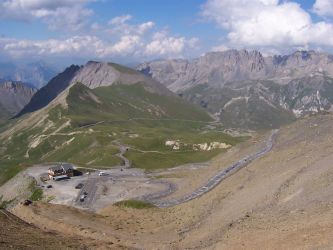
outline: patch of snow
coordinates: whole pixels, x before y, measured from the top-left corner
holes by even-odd
[[[193,150],[198,151],[198,150],[205,151],[210,151],[214,149],[227,149],[231,147],[231,145],[221,142],[211,142],[209,143],[197,144],[193,144]]]
[[[247,101],[245,102],[248,103],[249,97],[246,97],[241,96],[233,98],[225,104],[223,108],[226,108],[235,102],[242,100],[243,100]]]
[[[270,106],[275,109],[279,109],[277,107],[270,102],[264,97],[263,96],[259,96],[259,99],[264,101],[265,102]]]
[[[297,118],[301,117],[303,113],[303,111],[302,110],[294,109],[292,111],[293,113],[296,117]]]
[[[197,144],[193,144],[191,145],[193,150],[196,151],[210,151],[214,149],[227,149],[233,146],[230,145],[222,142],[204,142],[206,143]],[[189,144],[180,142],[180,140],[167,140],[165,143],[166,146],[171,147],[172,147],[173,150],[180,150],[181,146],[189,146]]]
[[[173,147],[171,148],[174,150],[179,150],[180,148],[180,141],[178,140],[168,140],[165,142],[165,146]]]
[[[72,137],[71,139],[63,143],[65,144],[62,145],[68,145],[75,140],[75,137]]]

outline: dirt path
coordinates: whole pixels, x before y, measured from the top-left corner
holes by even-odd
[[[131,164],[129,159],[124,156],[125,152],[126,153],[128,149],[129,148],[124,145],[120,145],[119,147],[120,153],[116,155],[124,162],[124,168],[127,169],[131,167]]]

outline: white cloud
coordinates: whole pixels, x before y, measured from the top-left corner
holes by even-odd
[[[140,34],[144,34],[148,31],[152,29],[155,25],[154,22],[148,21],[150,22],[146,22],[141,24],[136,27],[136,32]]]
[[[41,9],[50,9],[48,10],[56,9],[60,7],[70,7],[77,4],[82,4],[87,2],[87,0],[56,0],[58,1],[50,0],[4,0],[3,2],[3,6],[4,6],[11,9],[19,9],[17,8],[34,10]]]
[[[112,25],[119,25],[123,24],[132,19],[132,16],[130,15],[122,15],[124,16],[119,16],[115,17],[109,21],[109,24]]]
[[[38,41],[26,40],[21,40],[4,38],[0,38],[0,53],[1,53],[17,58],[31,56],[50,56],[54,55],[61,56],[69,56],[73,55],[80,54],[80,56],[99,56],[103,51],[105,45],[99,38],[92,36],[76,36],[63,40],[51,39]]]
[[[41,19],[48,24],[51,29],[58,29],[76,31],[83,27],[86,23],[87,18],[93,14],[92,10],[85,7],[85,3],[86,4],[95,0],[56,0],[58,1],[50,0],[4,0],[0,5],[1,12],[0,13],[0,18],[5,19],[18,20],[25,21],[35,19]]]
[[[84,28],[88,23],[87,18],[91,16],[94,12],[89,9],[87,9],[80,6],[74,6],[70,9],[66,8],[60,8],[53,12],[52,12],[46,16],[45,21],[49,26],[49,28],[55,30],[62,29],[66,29],[72,31],[77,31]]]
[[[219,45],[214,47],[213,46],[212,51],[217,52],[221,52],[226,51],[231,49],[227,46],[223,45]]]
[[[130,15],[121,15],[123,16],[119,16],[115,17],[108,22],[110,28],[106,29],[107,32],[112,35],[117,35],[122,34],[122,35],[126,34],[129,35],[134,34],[143,35],[152,29],[155,25],[155,23],[151,21],[146,22],[139,24],[129,24],[129,22],[133,17]]]
[[[45,58],[54,56],[93,58],[131,57],[135,60],[153,59],[162,56],[169,57],[173,56],[178,57],[182,57],[187,48],[196,48],[198,41],[197,37],[188,39],[183,36],[173,35],[166,29],[158,30],[153,21],[148,21],[140,23],[134,23],[132,15],[123,15],[115,17],[105,24],[90,21],[86,22],[86,18],[93,14],[91,10],[85,7],[85,4],[94,0],[62,0],[58,1],[50,0],[5,0],[0,6],[6,9],[6,14],[0,12],[0,18],[4,18],[11,13],[14,15],[25,16],[29,19],[34,18],[39,18],[46,22],[51,29],[65,29],[70,30],[72,35],[69,38],[69,33],[64,33],[67,38],[63,39],[33,40],[0,38],[0,56],[4,55],[17,58],[38,57],[43,57]]]
[[[113,44],[106,46],[103,52],[100,56],[119,55],[126,56],[130,54],[134,54],[137,50],[139,50],[142,45],[140,36],[134,35],[125,35],[120,38],[121,39],[114,44]]]
[[[202,9],[203,16],[215,22],[227,32],[227,42],[226,46],[235,47],[295,47],[314,45],[317,46],[333,46],[333,25],[328,22],[319,22],[315,23],[308,12],[301,8],[299,4],[290,1],[268,0],[207,0]]]
[[[182,36],[176,36],[170,35],[168,30],[164,29],[162,31],[156,30],[154,22],[150,21],[137,24],[132,24],[129,22],[133,19],[131,15],[122,15],[124,16],[119,16],[112,19],[108,22],[109,26],[105,31],[113,37],[118,35],[119,40],[114,44],[105,48],[105,55],[116,54],[121,54],[126,55],[131,54],[138,57],[152,57],[161,56],[170,57],[174,56],[178,57],[182,55],[187,48],[194,48],[197,46],[198,38],[190,38],[188,39]]]
[[[180,54],[184,49],[186,41],[184,37],[172,37],[168,36],[165,32],[158,32],[153,35],[152,41],[149,42],[145,47],[145,54],[150,56],[151,55],[160,55],[160,56]]]
[[[333,1],[331,0],[316,0],[315,4],[314,4],[313,8],[315,12],[316,13],[321,16],[328,17],[333,17]]]
[[[122,35],[114,41],[108,42],[96,36],[75,36],[62,40],[58,39],[38,40],[24,40],[4,38],[0,38],[0,55],[7,56],[18,59],[21,58],[33,57],[38,58],[45,58],[54,56],[73,57],[77,56],[88,59],[93,58],[130,57],[138,59],[154,58],[158,56],[173,57],[181,57],[185,51],[186,48],[191,48],[196,45],[197,39],[195,38],[187,39],[184,37],[177,37],[168,35],[166,32],[157,32],[150,36],[146,37],[135,34],[130,35],[126,34]]]

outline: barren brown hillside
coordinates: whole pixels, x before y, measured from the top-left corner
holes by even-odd
[[[9,213],[1,209],[0,214],[0,249],[51,249],[90,249],[101,245],[100,243],[94,240],[80,238],[78,237],[69,237],[56,232],[48,230],[44,231],[38,228],[23,221]]]

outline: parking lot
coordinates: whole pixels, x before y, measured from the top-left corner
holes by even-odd
[[[44,182],[41,181],[40,176],[45,175],[51,165],[38,165],[30,168],[26,170],[28,174],[36,179],[37,185],[42,188],[45,199],[52,203],[78,207],[78,208],[87,209],[92,211],[96,211],[118,201],[138,198],[153,193],[164,192],[168,187],[164,182],[152,179],[145,174],[142,170],[133,168],[129,169],[123,169],[117,168],[108,170],[104,170],[92,172],[88,172],[82,171],[82,175],[71,177],[71,178],[58,181],[51,180]],[[74,188],[80,184],[81,184],[82,188]]]

